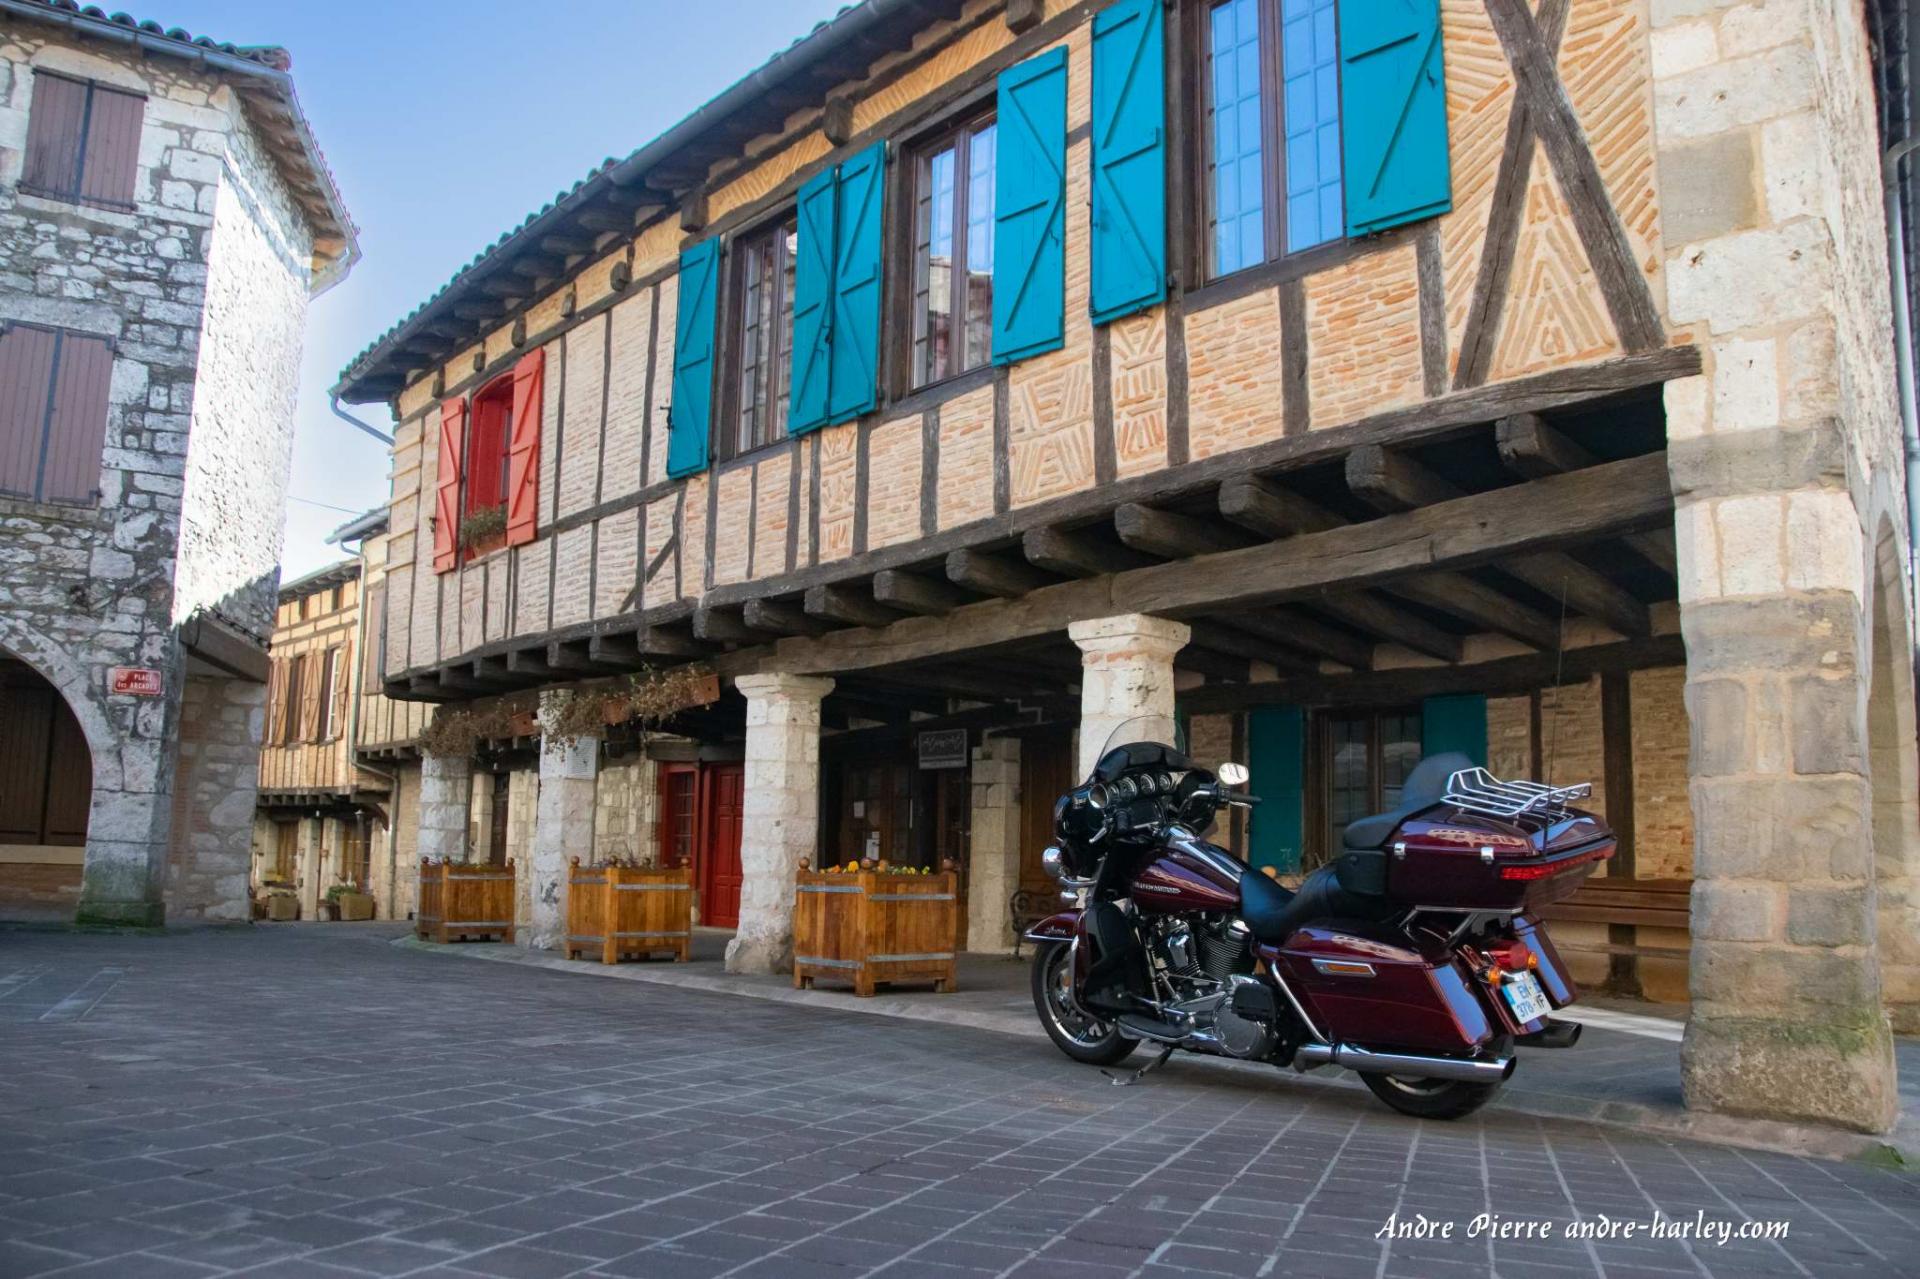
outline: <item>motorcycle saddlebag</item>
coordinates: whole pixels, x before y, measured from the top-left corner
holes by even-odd
[[[1454,957],[1441,949],[1429,954],[1408,946],[1406,936],[1390,925],[1337,921],[1300,928],[1280,947],[1256,946],[1256,954],[1284,976],[1290,988],[1299,995],[1320,1031],[1333,1040],[1368,1046],[1388,1045],[1447,1053],[1471,1053],[1497,1033],[1472,977]]]

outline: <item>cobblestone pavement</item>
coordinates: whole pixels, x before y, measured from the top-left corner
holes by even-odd
[[[1366,1094],[1188,1060],[1123,1090],[1030,1039],[631,983],[584,982],[521,966],[454,963],[389,947],[390,927],[324,926],[143,938],[0,932],[0,1276],[350,1275],[911,1277],[1248,1275],[1383,1276],[1920,1275],[1920,1176],[1658,1139],[1500,1111],[1455,1124],[1418,1123],[1384,1111]],[[1655,1212],[1713,1228],[1783,1221],[1784,1239],[1648,1238]],[[1388,1220],[1452,1223],[1452,1238],[1377,1238]],[[1551,1238],[1493,1238],[1472,1228],[1489,1211],[1508,1227],[1548,1226]],[[1605,1232],[1635,1222],[1636,1238]]]

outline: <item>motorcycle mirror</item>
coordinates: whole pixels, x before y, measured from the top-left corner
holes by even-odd
[[[1244,786],[1250,780],[1250,773],[1246,766],[1236,762],[1225,762],[1218,767],[1216,775],[1220,783],[1230,787]]]

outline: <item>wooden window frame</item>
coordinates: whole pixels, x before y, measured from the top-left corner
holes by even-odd
[[[472,506],[473,489],[472,481],[480,458],[477,448],[483,410],[505,403],[498,438],[499,501],[486,509],[498,508],[502,513],[503,527],[498,534],[471,548],[462,545],[459,527],[454,530],[456,552],[460,566],[477,562],[506,546],[505,516],[510,502],[514,391],[514,372],[510,368],[482,384],[470,394],[464,421],[457,508],[461,522],[476,512]]]
[[[1367,781],[1369,792],[1367,815],[1384,811],[1382,798],[1383,752],[1379,724],[1387,718],[1423,719],[1423,706],[1417,702],[1377,706],[1331,706],[1314,709],[1309,716],[1308,759],[1302,855],[1302,869],[1312,869],[1336,857],[1339,851],[1333,844],[1331,825],[1332,797],[1332,722],[1365,717],[1368,722],[1367,757]]]
[[[1190,194],[1190,228],[1182,253],[1187,263],[1186,277],[1196,283],[1189,295],[1245,280],[1260,286],[1322,270],[1354,255],[1367,240],[1351,238],[1345,231],[1330,240],[1290,253],[1285,250],[1287,225],[1284,90],[1279,40],[1282,0],[1257,0],[1262,42],[1261,86],[1265,260],[1224,273],[1215,270],[1212,225],[1213,208],[1210,14],[1223,0],[1183,0],[1178,26],[1182,45],[1182,72],[1191,88],[1176,98],[1176,107],[1186,115],[1187,154],[1182,162]]]
[[[793,354],[792,314],[788,309],[785,349],[762,366],[769,379],[767,408],[779,403],[779,432],[744,444],[741,440],[741,417],[744,410],[743,375],[746,274],[746,249],[764,237],[779,244],[783,228],[798,229],[798,206],[788,204],[728,238],[721,266],[723,297],[718,365],[720,385],[710,432],[710,460],[716,464],[785,445],[791,438],[791,362]],[[779,292],[786,280],[786,268],[776,260],[773,311],[777,322],[784,305],[790,308],[792,299]],[[784,361],[788,366],[785,391],[775,394],[782,381],[779,365]]]
[[[86,161],[95,96],[100,90],[138,99],[142,104],[140,130],[144,132],[146,105],[151,99],[148,93],[119,85],[53,70],[32,67],[34,77],[44,77],[82,86],[86,94],[80,133],[76,142],[70,189],[55,189],[21,179],[18,190],[39,198],[130,213],[137,211],[138,205],[131,190],[126,200],[84,196],[87,173]],[[132,187],[138,191],[138,163],[136,158]],[[135,138],[134,145],[137,156],[141,139]],[[36,104],[29,104],[29,122]],[[23,174],[26,160],[23,154]]]
[[[963,342],[967,322],[957,284],[966,278],[968,265],[969,161],[972,136],[988,123],[996,127],[996,165],[998,115],[997,91],[989,93],[984,88],[899,145],[900,192],[896,223],[904,236],[904,268],[898,308],[898,386],[908,395],[934,390],[993,367],[991,309],[987,316],[987,348],[978,363],[952,368],[939,376],[921,379],[921,361],[916,350],[920,325],[927,315],[918,303],[921,244],[919,212],[930,156],[950,147],[955,151],[953,226],[955,252],[950,265],[955,303],[953,323]]]

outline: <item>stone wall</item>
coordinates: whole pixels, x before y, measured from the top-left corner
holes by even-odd
[[[600,768],[595,797],[593,856],[594,860],[639,858],[651,862],[656,859],[657,767],[652,759],[628,757]]]
[[[252,816],[257,792],[257,758],[264,728],[266,686],[251,681],[211,675],[190,675],[182,701],[166,896],[168,923],[236,923],[248,919],[247,891],[253,836]]]

